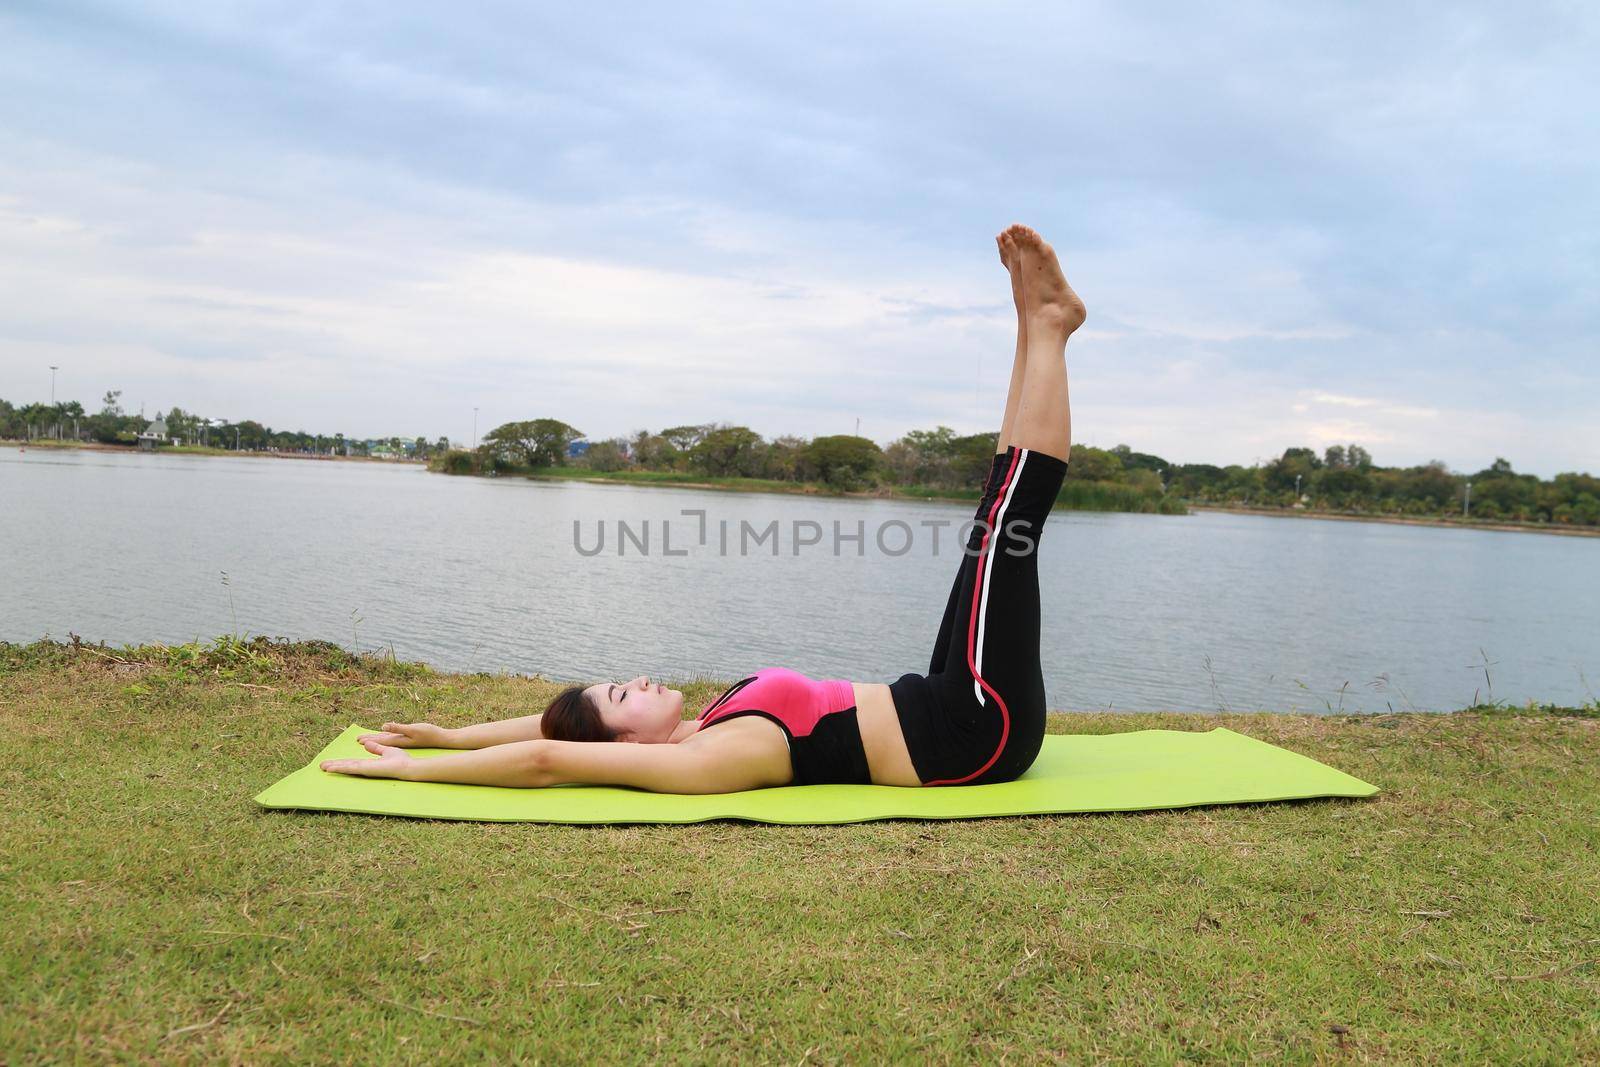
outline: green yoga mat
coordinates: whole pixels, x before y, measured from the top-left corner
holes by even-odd
[[[574,823],[690,823],[721,818],[782,824],[836,824],[895,818],[944,819],[1084,812],[1127,811],[1332,796],[1367,797],[1378,788],[1311,759],[1223,728],[1202,732],[1151,730],[1104,735],[1047,735],[1033,768],[1016,781],[975,786],[895,787],[872,785],[820,785],[779,787],[724,794],[696,795],[661,794],[621,787],[576,785],[526,789],[357,778],[320,771],[322,759],[368,756],[355,738],[371,730],[352,724],[309,763],[254,797],[262,806],[475,821]],[[437,750],[414,750],[418,756],[438,754]]]

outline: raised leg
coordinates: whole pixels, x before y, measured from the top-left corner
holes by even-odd
[[[1020,274],[1020,250],[1006,231],[996,237],[1000,257],[1010,276],[1012,292],[1017,315],[1017,331],[1014,360],[1001,430],[997,439],[996,454],[1003,454],[1013,442],[1016,414],[1023,390],[1026,364],[1027,338],[1025,307]]]
[[[1018,249],[1013,271],[1014,291],[1020,291],[1022,300],[1025,365],[1020,395],[1010,428],[1012,445],[1058,458],[1064,462],[1070,460],[1071,426],[1068,380],[1064,351],[1068,337],[1086,320],[1085,305],[1067,283],[1053,249],[1033,229],[1015,224],[1002,234],[1002,248],[1007,240]]]
[[[1038,582],[1037,554],[1045,525],[1067,470],[1066,462],[1049,454],[1013,447],[984,525],[972,530],[955,600],[954,621],[941,672],[930,677],[937,687],[949,730],[962,740],[948,751],[941,767],[918,765],[925,785],[948,785],[1010,780],[1025,771],[1037,754],[1043,737],[1046,705],[1040,656],[1041,601]]]
[[[949,647],[956,622],[958,604],[963,584],[963,574],[967,573],[966,553],[960,552],[958,544],[956,574],[933,648],[928,674],[937,674],[944,671]],[[981,522],[987,520],[992,504],[1001,488],[1001,481],[1008,468],[1009,452],[1002,451],[994,456],[989,474],[974,514],[974,520]],[[1020,396],[1020,387],[1016,391]]]

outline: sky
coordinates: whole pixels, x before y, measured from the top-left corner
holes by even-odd
[[[1075,442],[1157,453],[1174,462],[1254,463],[1296,446],[1361,443],[1382,466],[1441,461],[1470,473],[1503,456],[1524,472],[1600,471],[1600,9],[1591,4],[836,4],[550,5],[7,0],[0,8],[0,397],[19,404],[56,396],[94,407],[113,388],[131,410],[183,409],[290,430],[471,439],[506,420],[559,417],[594,439],[689,423],[744,424],[766,436],[860,433],[884,444],[913,428],[998,429],[1012,358],[1015,317],[993,234],[1021,220],[1053,242],[1090,318],[1068,346]]]

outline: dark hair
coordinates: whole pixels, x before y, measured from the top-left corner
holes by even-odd
[[[603,722],[598,704],[588,696],[586,686],[576,685],[564,690],[548,703],[541,720],[541,733],[545,738],[569,741],[607,742],[616,740],[617,734]]]

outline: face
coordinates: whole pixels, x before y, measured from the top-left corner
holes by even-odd
[[[603,721],[618,734],[617,740],[644,743],[666,743],[675,728],[681,723],[684,700],[682,692],[651,681],[644,675],[624,683],[602,683],[589,687],[587,692],[600,710]]]

